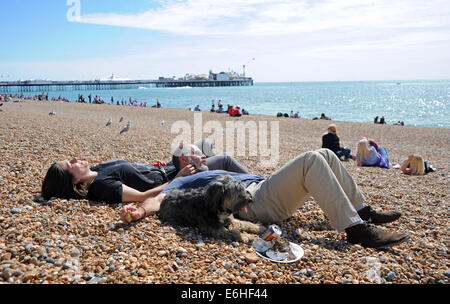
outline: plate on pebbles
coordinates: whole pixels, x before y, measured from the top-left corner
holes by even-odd
[[[272,248],[275,241],[267,242],[259,238],[254,241],[252,246],[255,250],[256,254],[260,257],[269,261],[279,263],[292,263],[298,261],[304,255],[304,251],[300,245],[290,242],[285,241],[286,245],[288,244],[289,250],[285,252],[281,252],[277,250]]]

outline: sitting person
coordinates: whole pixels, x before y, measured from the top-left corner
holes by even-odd
[[[330,120],[332,119],[324,114],[326,113],[322,113],[320,119],[325,120]]]
[[[378,146],[373,140],[372,142],[379,148],[377,149],[374,145],[370,145],[368,138],[364,138],[359,141],[357,148],[356,161],[358,166],[377,166],[383,168],[390,169],[390,163],[388,155],[385,148],[382,146]]]
[[[159,193],[167,184],[171,180],[177,177],[191,175],[206,167],[213,171],[219,169],[243,173],[249,172],[229,155],[216,155],[209,140],[204,138],[192,146],[192,150],[199,154],[204,166],[193,163],[186,163],[181,170],[173,162],[164,166],[133,163],[120,159],[109,161],[90,168],[88,163],[74,158],[53,163],[47,172],[42,185],[41,194],[44,199],[55,197],[68,199],[72,198],[79,199],[84,198],[94,201],[103,201],[109,203],[140,202]],[[187,160],[182,155],[180,159]]]
[[[239,106],[234,107],[236,108],[231,107],[228,112],[229,116],[235,117],[239,117],[243,115],[242,114]]]
[[[322,135],[322,148],[326,148],[331,150],[337,155],[340,160],[343,155],[345,159],[345,160],[350,159],[351,159],[355,160],[356,158],[351,154],[351,150],[347,147],[342,148],[340,145],[340,140],[338,135],[337,134],[337,130],[336,125],[332,124],[331,123],[328,127],[327,132]]]
[[[411,175],[424,175],[437,170],[426,162],[428,161],[424,161],[422,157],[411,154],[403,163],[400,169],[404,174]]]
[[[234,109],[232,105],[228,104],[227,107],[227,112],[230,116],[231,114],[233,109]]]
[[[402,215],[398,212],[381,212],[373,210],[370,206],[365,205],[365,198],[352,178],[334,153],[328,149],[320,149],[321,150],[307,152],[300,155],[286,164],[267,178],[249,174],[232,173],[220,170],[200,172],[193,176],[181,177],[174,180],[157,196],[146,200],[138,206],[130,204],[123,206],[120,212],[120,219],[125,222],[132,220],[137,220],[158,212],[162,201],[169,190],[173,189],[194,188],[205,187],[218,176],[226,174],[244,182],[247,190],[252,196],[253,202],[247,206],[247,212],[243,210],[239,212],[238,217],[242,219],[269,224],[285,220],[292,216],[301,206],[304,199],[313,196],[316,201],[329,219],[332,226],[340,232],[346,231],[347,241],[354,244],[359,243],[367,247],[384,247],[398,244],[408,239],[409,235],[388,232],[364,221],[369,221],[375,224],[389,223],[396,220]]]

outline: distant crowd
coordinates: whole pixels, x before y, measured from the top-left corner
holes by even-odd
[[[212,98],[210,112],[212,113],[227,114],[232,117],[240,117],[244,115],[251,115],[248,111],[238,105],[234,106],[228,103],[226,110],[221,99],[218,100],[217,107],[214,99]],[[37,95],[31,97],[17,94],[13,95],[9,94],[0,94],[0,102],[7,102],[16,99],[46,100],[47,102],[49,99],[49,93],[44,93]],[[121,100],[114,100],[114,97],[112,96],[109,104],[113,104],[125,106],[148,107],[147,102],[139,102],[131,97],[126,101],[123,97]],[[85,98],[82,94],[78,94],[78,99],[74,102],[96,104],[105,104],[106,102],[99,96],[95,95],[94,97],[90,94]],[[291,110],[290,113],[285,113],[279,112],[275,115],[278,117],[293,118],[301,118],[300,114]],[[384,116],[376,116],[374,119],[374,124],[387,124]],[[324,113],[321,113],[320,117],[315,117],[311,120],[333,120]],[[71,102],[67,98],[60,96],[57,98],[51,98],[51,101],[56,101]],[[150,107],[154,108],[162,108],[161,102],[157,99],[155,104]],[[198,103],[194,108],[188,108],[189,111],[202,111]],[[404,126],[404,121],[398,121],[392,125]]]
[[[290,114],[286,113],[279,112],[275,115],[278,117],[295,118],[301,118],[301,117],[298,112],[295,113],[291,110]],[[380,119],[377,115],[374,119],[374,124],[387,124],[385,120],[385,118],[383,115]],[[312,118],[312,120],[332,120],[331,118],[324,113],[321,113],[321,116]],[[404,126],[404,121],[403,121],[398,120],[395,124],[394,122],[393,125]]]
[[[215,102],[212,98],[210,112],[212,113],[227,114],[232,117],[239,117],[243,115],[249,115],[249,112],[243,108],[242,111],[240,107],[241,106],[234,106],[230,104],[227,104],[227,109],[225,110],[221,100],[219,98],[216,110],[215,106]],[[187,109],[190,111],[201,111],[200,105],[197,104],[194,108],[195,109],[189,108]]]
[[[286,113],[278,112],[276,116],[278,117],[295,118],[301,118],[298,111],[295,113],[291,110],[290,114]],[[324,114],[326,113],[322,113],[320,117],[321,118],[315,117],[311,119],[314,120],[319,120],[317,119],[326,120],[330,120],[332,119]]]
[[[376,116],[374,119],[374,124],[386,124],[384,116],[382,116],[379,120],[379,116]],[[396,125],[404,126],[404,121],[400,121],[400,120],[393,124]]]
[[[129,98],[128,102],[123,97],[120,102],[119,100],[114,101],[114,97],[112,96],[110,100],[110,104],[113,104],[126,106],[147,107],[147,102],[140,102],[140,103],[135,99]],[[88,101],[86,101],[86,100],[82,94],[80,94],[79,93],[77,102],[84,103],[100,104],[104,104],[105,102],[101,97],[97,96],[96,94],[93,99],[91,94],[88,95]],[[157,100],[156,104],[151,107],[155,108],[162,108],[161,104],[158,99]]]
[[[70,102],[70,100],[64,97],[60,96],[49,99],[49,94],[44,92],[38,95],[30,96],[26,96],[22,94],[18,95],[18,94],[13,95],[7,94],[0,94],[0,102],[6,102],[10,101],[14,99],[24,99],[44,101],[55,101]],[[123,98],[119,101],[117,99],[115,103],[113,95],[110,100],[110,104],[123,105],[128,106],[147,107],[147,102],[138,102],[137,100],[130,97],[128,101]],[[93,98],[91,94],[88,95],[87,100],[82,94],[78,94],[78,98],[74,102],[82,103],[97,104],[104,104],[106,103],[101,97],[96,95]],[[157,100],[156,104],[151,107],[155,108],[161,108],[162,106],[158,99]]]
[[[23,94],[20,95],[0,94],[0,102],[6,102],[13,101],[15,99],[24,99],[24,98]]]

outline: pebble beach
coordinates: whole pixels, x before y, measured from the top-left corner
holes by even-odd
[[[373,138],[387,149],[392,164],[399,164],[412,153],[423,156],[437,171],[424,176],[406,176],[398,169],[387,170],[373,167],[357,167],[354,161],[342,162],[366,197],[366,203],[377,209],[402,211],[400,220],[384,225],[386,230],[410,233],[410,240],[388,249],[372,249],[347,243],[345,235],[330,227],[325,215],[311,197],[289,220],[278,223],[286,239],[304,248],[304,256],[297,262],[286,264],[269,262],[256,256],[251,245],[206,237],[193,228],[173,227],[160,222],[157,215],[129,224],[120,223],[119,212],[122,205],[70,199],[39,200],[41,183],[49,166],[55,161],[76,157],[93,165],[120,157],[131,162],[148,163],[171,160],[171,144],[176,135],[171,133],[171,127],[175,122],[184,120],[193,125],[194,113],[187,110],[43,101],[22,100],[2,104],[0,115],[0,283],[9,284],[167,284],[204,283],[243,284],[448,284],[450,278],[449,199],[450,129],[414,127],[335,121],[342,144],[354,150],[362,136]],[[202,122],[217,121],[225,128],[227,121],[279,122],[279,161],[274,168],[261,167],[258,156],[235,156],[251,173],[266,177],[299,154],[321,148],[321,135],[325,132],[330,121],[251,115],[237,118],[202,111]],[[132,126],[128,132],[118,134],[129,120]],[[113,124],[105,126],[111,116]]]

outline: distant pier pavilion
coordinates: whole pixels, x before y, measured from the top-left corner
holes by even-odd
[[[22,81],[0,82],[0,92],[4,93],[15,92],[37,92],[60,91],[93,90],[133,89],[142,86],[147,86],[159,88],[184,87],[212,87],[235,86],[253,86],[253,79],[248,77],[244,78],[227,80],[175,80],[171,79],[155,80],[101,80],[79,81]]]

